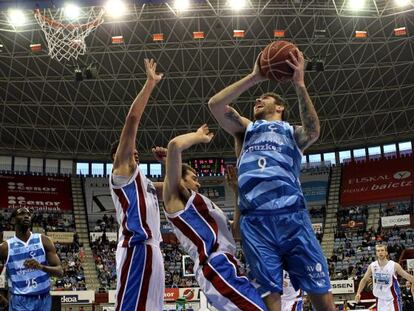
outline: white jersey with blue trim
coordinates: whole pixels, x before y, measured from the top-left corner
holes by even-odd
[[[45,252],[40,234],[31,233],[31,235],[26,243],[15,236],[7,240],[8,248],[8,255],[6,265],[5,263],[9,289],[12,294],[21,295],[38,295],[48,293],[50,290],[50,279],[49,274],[37,269],[29,269],[24,266],[24,262],[29,259],[34,259],[43,265],[47,265],[46,252]]]
[[[395,262],[390,259],[385,266],[381,267],[377,261],[370,264],[373,280],[373,295],[379,299],[388,300],[399,300],[401,296],[400,290],[396,276],[395,269]]]
[[[236,251],[236,247],[234,239],[228,227],[228,219],[222,210],[218,207],[208,198],[198,193],[192,191],[191,196],[188,200],[184,209],[175,213],[166,213],[167,219],[171,222],[174,227],[174,231],[181,245],[185,251],[195,263],[195,269],[201,264],[207,261],[212,253],[219,252],[229,253],[233,256]]]
[[[158,200],[156,190],[153,184],[141,171],[138,164],[133,174],[129,180],[123,185],[115,185],[113,181],[114,176],[110,175],[110,186],[111,194],[115,207],[117,215],[117,220],[119,225],[118,244],[122,247],[132,247],[140,243],[152,243],[159,246],[161,241],[160,222],[160,214]]]
[[[238,161],[238,177],[240,204],[240,211],[247,213],[252,210],[261,211],[271,211],[288,212],[293,209],[306,209],[305,202],[299,179],[302,155],[301,151],[297,145],[294,136],[294,129],[289,123],[282,121],[273,121],[259,120],[249,124],[246,130],[242,149]]]

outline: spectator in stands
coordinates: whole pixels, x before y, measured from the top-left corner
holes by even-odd
[[[411,284],[408,280],[405,285],[402,289],[401,293],[403,304],[403,310],[414,310],[414,286],[411,286]]]

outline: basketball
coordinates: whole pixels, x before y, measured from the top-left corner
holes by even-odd
[[[285,41],[274,41],[265,47],[263,51],[259,60],[259,64],[261,73],[269,79],[280,81],[285,81],[291,79],[293,75],[293,70],[286,62],[286,60],[291,60],[290,52],[295,50],[298,48],[293,43]]]

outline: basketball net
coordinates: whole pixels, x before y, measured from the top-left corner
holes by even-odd
[[[79,55],[84,55],[86,51],[86,47],[85,38],[103,22],[104,9],[98,9],[93,7],[86,10],[86,18],[87,22],[82,24],[68,23],[62,23],[63,18],[63,14],[62,10],[56,10],[54,13],[50,10],[46,10],[42,13],[39,9],[36,9],[34,14],[35,18],[45,35],[48,47],[49,55],[59,61],[63,59],[77,59]]]

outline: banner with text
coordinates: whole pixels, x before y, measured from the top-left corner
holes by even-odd
[[[411,224],[410,215],[408,214],[404,214],[406,215],[397,215],[393,216],[381,217],[382,228],[383,227],[404,226],[408,226]]]
[[[42,212],[67,211],[72,211],[73,209],[71,187],[70,179],[66,177],[34,176],[11,175],[0,175],[0,189],[3,189],[0,193],[0,209],[8,209],[12,210],[18,208],[26,207],[35,211]]]
[[[200,288],[196,287],[187,288],[165,288],[164,295],[164,301],[175,301],[180,297],[185,297],[187,301],[198,301],[200,298]],[[109,290],[108,293],[108,302],[111,303],[115,303],[116,299],[116,291],[114,290]]]
[[[314,175],[306,174],[302,174],[300,178],[301,182],[302,190],[304,194],[306,200],[309,205],[315,205],[326,204],[326,200],[328,185],[329,174]]]
[[[51,291],[51,295],[54,296],[60,296],[61,298],[61,303],[64,304],[89,304],[94,302],[95,300],[95,292],[92,290],[83,290],[81,291]]]
[[[65,244],[69,244],[73,243],[73,239],[74,233],[72,232],[51,232],[51,231],[47,233],[47,236],[55,243],[59,242],[60,243]]]
[[[414,157],[405,157],[407,158],[383,159],[376,161],[369,161],[361,163],[351,163],[344,166],[342,176],[341,202],[342,206],[365,203],[373,203],[413,196],[414,192]]]
[[[353,280],[333,280],[331,281],[332,293],[335,294],[342,294],[355,293],[354,282]]]

